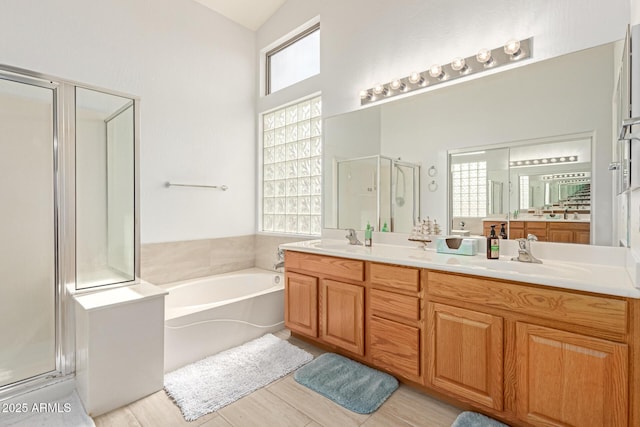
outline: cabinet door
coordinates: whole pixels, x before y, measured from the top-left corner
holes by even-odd
[[[372,316],[370,320],[370,339],[371,359],[374,364],[386,370],[413,380],[419,382],[421,374],[420,363],[420,329],[416,327],[402,324],[397,322]]]
[[[436,303],[428,303],[428,338],[429,346],[427,353],[429,382],[434,386],[493,409],[502,410],[503,406],[503,318],[491,315]]]
[[[590,231],[575,231],[574,234],[574,243],[581,244],[590,244]]]
[[[364,287],[326,279],[321,281],[321,332],[320,337],[323,341],[337,346],[358,355],[364,355]]]
[[[599,426],[627,426],[627,358],[628,350],[626,345],[567,332],[518,322],[516,331],[517,343],[517,414],[520,419],[537,426],[574,426],[578,427]]]
[[[555,230],[551,229],[553,230],[549,230],[549,242],[570,243],[574,243],[574,232],[570,230]]]
[[[318,337],[318,279],[314,277],[290,272],[286,273],[285,290],[285,324],[290,330],[314,337]]]

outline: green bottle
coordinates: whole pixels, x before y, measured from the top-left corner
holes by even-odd
[[[372,236],[373,228],[371,227],[369,222],[368,221],[365,231],[365,246],[370,247],[372,246]]]
[[[382,232],[386,232],[390,231],[388,229],[387,222],[384,222],[383,226],[381,230]]]

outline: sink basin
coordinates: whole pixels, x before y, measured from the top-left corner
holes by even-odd
[[[319,241],[313,243],[312,246],[319,249],[330,251],[337,251],[349,253],[367,253],[369,249],[361,245],[351,245],[346,242],[335,242]]]
[[[587,268],[566,263],[558,264],[543,260],[543,264],[528,263],[509,260],[482,260],[474,263],[474,265],[488,270],[501,271],[530,275],[561,277],[570,277],[577,274],[581,275],[585,274],[589,274],[589,269]]]

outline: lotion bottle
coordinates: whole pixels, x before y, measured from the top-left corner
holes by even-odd
[[[370,224],[368,221],[365,231],[365,246],[367,247],[371,247],[372,245],[372,235],[373,229],[370,225]]]
[[[499,245],[500,241],[495,231],[495,225],[491,225],[491,229],[489,237],[487,239],[487,246],[486,251],[487,255],[487,259],[499,259]]]

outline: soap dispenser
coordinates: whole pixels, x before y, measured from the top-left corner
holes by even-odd
[[[495,225],[491,225],[491,229],[489,237],[487,239],[487,245],[486,249],[487,259],[499,259],[499,246],[500,242],[498,237],[495,231]]]
[[[505,223],[501,223],[501,227],[500,231],[499,236],[501,239],[506,239],[508,238],[506,233],[505,226],[506,225]]]
[[[372,235],[373,229],[368,221],[365,231],[365,246],[367,247],[371,247],[372,245]]]

